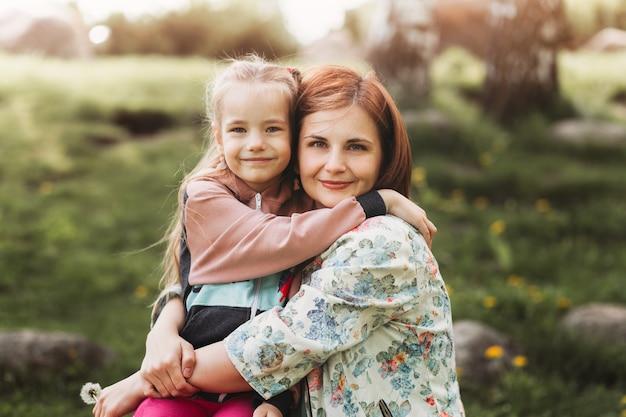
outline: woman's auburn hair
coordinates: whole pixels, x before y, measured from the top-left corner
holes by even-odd
[[[308,71],[304,74],[296,107],[296,122],[300,130],[303,118],[313,113],[338,109],[354,105],[360,106],[372,119],[378,130],[383,156],[375,189],[394,189],[408,198],[409,194],[412,168],[412,154],[407,131],[400,112],[391,96],[372,70],[363,76],[349,67],[325,65]],[[298,139],[292,148],[294,153],[292,158],[297,158]]]

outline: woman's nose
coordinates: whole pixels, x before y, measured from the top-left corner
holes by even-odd
[[[325,164],[325,169],[330,172],[334,172],[343,171],[346,169],[345,158],[341,151],[333,150],[328,154],[328,158]]]

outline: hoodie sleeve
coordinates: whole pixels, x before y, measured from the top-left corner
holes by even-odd
[[[384,203],[378,194],[355,198],[348,198],[331,209],[319,209],[287,216],[279,216],[255,210],[238,201],[224,185],[212,181],[198,181],[189,185],[185,216],[187,244],[191,254],[192,263],[189,278],[190,285],[221,283],[248,280],[284,270],[307,260],[325,250],[341,235],[357,226],[368,217],[384,213]]]

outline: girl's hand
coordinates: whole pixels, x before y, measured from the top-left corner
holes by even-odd
[[[164,332],[150,332],[146,342],[146,355],[143,360],[140,372],[144,395],[155,398],[182,397],[193,395],[199,390],[194,387],[185,380],[191,376],[195,363],[195,352],[193,346],[177,334],[168,334]]]
[[[418,229],[425,239],[430,249],[433,239],[437,232],[436,226],[428,219],[425,211],[411,200],[394,190],[387,189],[377,190],[383,199],[387,208],[387,213],[391,214],[404,220]]]
[[[114,384],[103,389],[92,411],[94,417],[121,417],[135,410],[145,398],[142,390],[140,374],[136,373]]]
[[[162,310],[146,340],[146,354],[142,363],[140,374],[142,381],[143,391],[146,396],[156,398],[189,396],[199,391],[185,380],[192,375],[195,364],[195,352],[192,345],[179,336],[179,330],[183,324],[185,315],[182,300],[179,296],[169,300]]]

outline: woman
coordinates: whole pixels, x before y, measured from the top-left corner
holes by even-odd
[[[456,379],[450,303],[436,263],[424,239],[409,225],[392,216],[380,216],[368,220],[343,236],[304,268],[301,290],[282,309],[276,308],[258,316],[239,328],[222,342],[196,350],[196,365],[188,381],[196,389],[208,392],[236,392],[252,388],[267,398],[285,390],[305,378],[308,389],[304,393],[305,406],[310,416],[465,416]],[[304,189],[319,207],[331,207],[348,195],[359,195],[374,188],[390,188],[408,195],[412,162],[407,134],[393,100],[372,73],[363,78],[351,70],[340,67],[323,67],[304,80],[296,118],[300,121],[297,171]],[[163,374],[158,372],[142,372],[145,386],[152,387]],[[128,393],[137,392],[135,378],[128,383]]]

